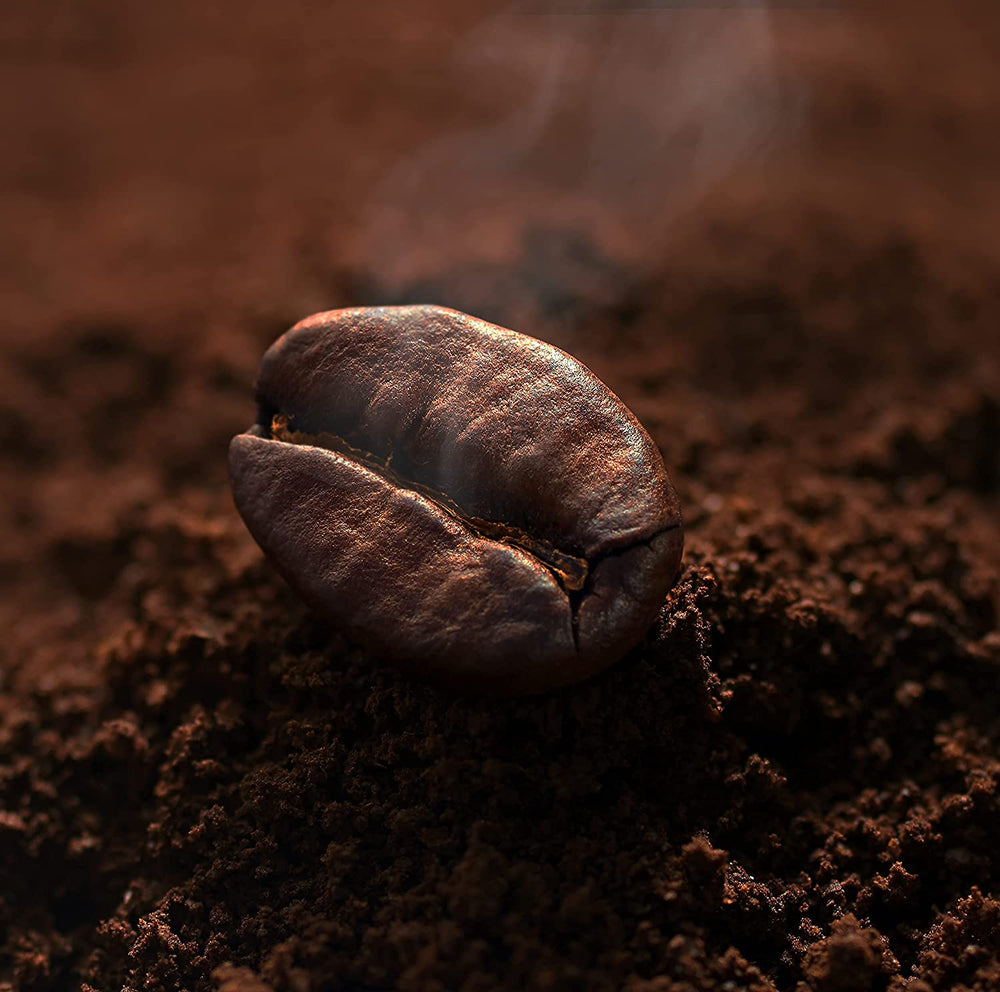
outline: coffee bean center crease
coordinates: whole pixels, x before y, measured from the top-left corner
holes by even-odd
[[[279,442],[323,448],[347,458],[378,474],[395,485],[415,492],[426,498],[480,536],[519,548],[535,557],[549,570],[567,593],[580,593],[585,589],[590,567],[587,559],[558,549],[549,542],[531,535],[518,527],[500,522],[487,520],[467,513],[460,505],[440,490],[397,473],[391,467],[392,457],[382,458],[371,452],[353,446],[340,436],[331,432],[312,433],[296,431],[288,415],[276,414],[272,418],[269,430],[271,439]]]

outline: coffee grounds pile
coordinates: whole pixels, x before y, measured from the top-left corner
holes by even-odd
[[[629,990],[633,992],[925,992],[1000,989],[1000,592],[1000,254],[996,251],[999,77],[986,52],[1000,25],[986,4],[875,4],[870,11],[774,14],[780,77],[802,84],[795,137],[724,175],[636,251],[594,191],[544,197],[511,165],[509,195],[486,196],[454,238],[381,258],[363,239],[384,167],[419,159],[428,141],[503,120],[507,90],[455,86],[455,55],[490,15],[455,2],[404,20],[377,9],[327,11],[306,3],[141,5],[125,15],[109,0],[92,0],[54,12],[15,2],[0,23],[3,131],[0,408],[0,990],[303,992],[366,990]],[[541,697],[497,701],[443,693],[405,679],[308,613],[264,560],[231,506],[225,457],[228,440],[253,420],[252,379],[262,350],[299,316],[325,308],[408,301],[446,304],[551,341],[586,362],[635,412],[660,446],[685,510],[686,561],[656,625],[622,662],[590,682]],[[539,138],[533,178],[558,155]],[[526,48],[543,28],[519,22]]]

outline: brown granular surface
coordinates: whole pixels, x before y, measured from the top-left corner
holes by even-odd
[[[584,109],[614,95],[608,65],[630,72],[627,46],[599,62],[603,83],[559,88],[545,128],[516,136],[517,106],[533,97],[525,75],[554,28],[545,15],[510,20],[457,1],[411,14],[306,3],[36,4],[14,0],[0,16],[3,343],[0,366],[0,990],[293,992],[372,989],[885,992],[1000,989],[1000,596],[1000,298],[997,16],[991,4],[893,4],[769,15],[775,77],[788,86],[776,119],[795,128],[732,156],[703,183],[649,166],[599,183],[565,182],[596,132]],[[450,696],[405,680],[308,614],[263,560],[230,505],[225,446],[253,417],[250,387],[261,350],[298,316],[326,307],[407,301],[451,305],[550,340],[586,361],[636,412],[661,446],[686,510],[684,570],[644,644],[600,678],[541,698],[498,701]],[[565,70],[608,37],[632,44],[699,13],[567,16],[557,29],[574,43]],[[417,196],[428,228],[448,213],[453,226],[422,241],[380,240],[372,209]],[[634,103],[601,132],[623,155],[665,104],[662,89],[625,89]],[[711,107],[675,107],[666,147],[692,139]],[[470,184],[433,180],[454,159]],[[648,190],[678,188],[667,210]]]

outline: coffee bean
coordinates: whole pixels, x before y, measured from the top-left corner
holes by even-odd
[[[337,310],[304,319],[268,349],[257,380],[258,422],[230,443],[230,470],[235,502],[249,530],[283,576],[312,607],[338,628],[398,666],[440,684],[479,691],[526,694],[581,680],[612,664],[641,638],[661,606],[679,566],[683,542],[679,505],[658,450],[631,412],[581,363],[547,343],[435,305]]]

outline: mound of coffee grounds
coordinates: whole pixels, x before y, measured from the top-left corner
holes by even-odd
[[[352,246],[372,184],[363,163],[415,152],[418,123],[448,134],[483,110],[475,90],[449,103],[449,75],[431,71],[476,21],[466,6],[442,4],[426,21],[384,25],[373,12],[184,3],[121,14],[94,0],[52,22],[27,7],[11,15],[0,99],[13,149],[1,165],[4,213],[17,244],[0,271],[5,302],[0,397],[0,990],[275,992],[378,989],[885,992],[994,989],[1000,981],[998,630],[1000,375],[1000,261],[975,234],[973,214],[995,220],[990,200],[944,202],[930,191],[971,187],[999,150],[979,95],[996,81],[972,47],[957,61],[943,42],[987,30],[922,7],[836,15],[865,41],[844,54],[813,21],[789,21],[785,64],[811,83],[811,126],[750,195],[735,177],[638,255],[592,202],[491,200],[467,220],[470,244],[437,244],[392,272]],[[588,682],[532,698],[474,699],[415,683],[310,614],[265,561],[233,509],[226,474],[227,442],[253,419],[252,380],[262,349],[299,317],[322,308],[437,302],[534,335],[576,354],[634,410],[662,451],[685,512],[686,559],[654,627],[621,662]],[[927,57],[938,50],[942,72],[928,91]],[[880,58],[873,39],[893,36],[893,59]],[[900,175],[873,191],[871,176]]]

